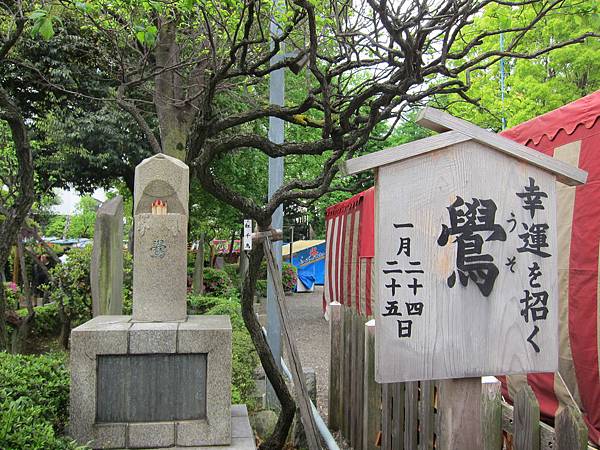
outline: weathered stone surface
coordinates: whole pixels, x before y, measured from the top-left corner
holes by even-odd
[[[177,434],[179,445],[229,445],[231,437],[231,324],[228,316],[188,316],[188,321],[179,324],[178,333],[178,353],[208,353],[208,366],[206,390],[207,394],[207,429],[202,425],[185,423],[181,424],[182,435]]]
[[[120,449],[126,446],[127,429],[128,425],[124,423],[117,423],[113,424],[98,424],[93,427],[94,439],[92,447],[100,447],[108,449]]]
[[[183,162],[175,158],[162,154],[158,154],[142,161],[135,169],[134,204],[134,215],[151,212],[151,205],[153,201],[159,199],[167,202],[168,212],[188,216],[189,188],[189,169]]]
[[[275,427],[278,418],[277,414],[273,411],[265,409],[254,413],[250,417],[250,421],[252,428],[258,436],[262,439],[264,439],[270,435],[273,431]]]
[[[232,438],[232,423],[231,414],[236,414],[234,436],[244,436],[251,429],[242,422],[247,413],[244,407],[231,408],[231,324],[228,316],[188,316],[184,322],[158,323],[145,323],[133,322],[130,316],[99,316],[73,330],[71,340],[71,365],[72,375],[71,398],[71,435],[81,443],[103,439],[110,443],[97,446],[107,448],[120,439],[119,428],[105,428],[118,420],[128,423],[130,436],[127,446],[131,448],[140,447],[131,440],[131,427],[136,426],[135,432],[142,434],[137,426],[156,423],[172,425],[176,442],[168,444],[157,441],[151,444],[143,444],[140,448],[166,447],[170,445],[199,446],[232,445],[236,448],[254,448],[252,439],[245,441],[239,437]],[[110,418],[98,413],[99,403],[96,397],[106,391],[107,386],[121,392],[124,398],[136,392],[150,404],[159,396],[150,388],[159,389],[162,385],[176,390],[167,397],[175,398],[178,393],[177,386],[193,391],[197,383],[197,393],[206,388],[205,416],[197,420],[183,420],[178,416],[173,420],[158,419],[154,416],[143,422],[136,422],[144,417]],[[143,363],[124,371],[130,374],[125,383],[120,382],[118,374],[124,370],[102,370],[102,363],[108,359],[142,361],[138,358],[179,358],[203,357],[206,362],[205,380],[198,380],[193,376],[188,376],[190,372],[175,363],[169,363],[158,368],[149,363]],[[167,377],[162,381],[147,381],[146,368],[158,376]],[[104,385],[99,387],[100,379],[104,379]],[[109,401],[116,407],[119,401]],[[178,400],[176,404],[184,404],[184,400]],[[195,398],[196,394],[183,394]],[[150,407],[154,410],[164,407]]]
[[[187,217],[179,214],[156,215],[150,214],[140,214],[135,216],[135,233],[133,287],[133,320],[138,321],[176,321],[185,320],[187,313],[186,297],[187,289]]]
[[[129,424],[129,447],[134,448],[158,448],[171,446],[175,444],[175,425],[171,422],[149,422],[145,423],[133,423]]]
[[[134,246],[133,299],[133,320],[138,321],[184,321],[187,314],[186,300],[187,280],[187,226],[189,191],[189,168],[178,159],[159,154],[145,160],[136,167],[134,194],[134,219],[135,223]],[[167,215],[152,214],[152,203],[157,200],[165,202],[167,207]]]
[[[178,444],[174,447],[169,447],[168,450],[256,450],[254,434],[249,425],[247,409],[246,409],[245,405],[232,405],[232,418],[233,420],[237,419],[245,421],[246,425],[240,425],[239,430],[245,430],[246,434],[244,436],[236,437],[232,437],[230,445],[204,446],[187,446],[183,447]],[[167,450],[166,448],[158,450]]]
[[[126,354],[128,350],[128,331],[131,325],[129,316],[99,316],[76,328],[71,332],[70,353],[71,386],[70,395],[70,432],[72,437],[78,441],[84,443],[98,438],[94,430],[94,425],[96,409],[96,396],[97,354]]]
[[[232,438],[242,438],[247,437],[252,435],[252,429],[250,425],[249,421],[247,417],[232,417],[231,422],[231,434]]]
[[[96,214],[93,247],[90,271],[90,277],[92,296],[92,308],[93,316],[104,315],[117,315],[122,314],[123,258],[123,198],[119,195],[114,198],[102,204]]]
[[[234,417],[248,417],[248,412],[247,408],[245,404],[237,404],[231,406],[231,416]]]
[[[175,353],[177,350],[177,333],[178,323],[168,322],[152,322],[148,323],[133,323],[130,330],[129,337],[129,353],[135,354],[150,353]]]

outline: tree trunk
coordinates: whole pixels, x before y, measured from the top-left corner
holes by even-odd
[[[244,236],[244,229],[243,227],[240,236],[240,247],[239,266],[238,270],[239,278],[239,287],[240,293],[243,289],[244,281],[247,276],[248,268],[248,255],[243,248]]]
[[[186,162],[186,150],[187,140],[194,116],[194,111],[189,103],[185,103],[186,93],[185,82],[178,70],[164,70],[155,76],[155,85],[154,102],[158,118],[162,152]],[[177,26],[176,19],[163,17],[164,23],[160,28],[155,54],[157,68],[167,68],[178,64],[181,60],[179,45],[176,40]]]
[[[19,109],[4,89],[0,86],[0,118],[8,123],[15,148],[15,152],[18,163],[17,170],[17,186],[18,196],[15,197],[12,205],[4,216],[4,220],[0,222],[0,268],[4,270],[12,245],[28,214],[35,197],[34,190],[34,170],[31,150],[25,121]],[[0,349],[8,347],[8,337],[6,325],[6,302],[3,288],[0,292]]]
[[[296,405],[276,364],[253,308],[253,302],[258,275],[264,252],[262,242],[256,242],[250,254],[247,277],[244,281],[242,293],[242,313],[245,324],[250,334],[266,375],[276,394],[281,406],[281,410],[274,431],[260,446],[260,450],[270,450],[281,449],[285,444],[295,413]]]
[[[204,295],[203,275],[204,263],[204,240],[205,236],[204,233],[201,233],[198,243],[198,248],[196,254],[192,284],[194,294],[200,295]]]
[[[23,283],[23,289],[25,297],[28,313],[24,320],[16,326],[16,329],[12,336],[11,349],[11,353],[19,353],[23,350],[23,345],[27,339],[30,329],[35,317],[35,310],[32,303],[31,294],[28,276],[26,268],[24,252],[20,235],[17,241],[17,255],[21,271],[21,276]]]

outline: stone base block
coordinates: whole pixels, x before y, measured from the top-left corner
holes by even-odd
[[[188,316],[184,322],[141,323],[132,321],[130,316],[99,316],[73,330],[71,336],[71,376],[70,435],[80,443],[99,449],[191,447],[243,445],[237,441],[248,434],[249,426],[231,410],[231,325],[228,316]]]

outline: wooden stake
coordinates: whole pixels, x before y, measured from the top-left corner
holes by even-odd
[[[290,361],[290,369],[299,406],[301,418],[304,428],[309,448],[309,450],[317,450],[321,448],[314,419],[300,359],[295,345],[295,341],[288,327],[288,314],[280,271],[274,255],[270,236],[266,235],[263,243],[268,269],[270,272],[275,286],[278,309],[283,339]]]
[[[439,402],[439,411],[441,415],[440,426],[440,450],[481,450],[483,443],[481,429],[481,378],[465,378],[461,379],[452,379],[440,381]]]

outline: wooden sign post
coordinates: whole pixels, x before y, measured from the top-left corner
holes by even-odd
[[[466,426],[468,415],[476,414],[468,423],[478,419],[480,392],[480,376],[534,372],[555,372],[558,367],[558,316],[556,208],[556,179],[571,185],[585,182],[587,173],[515,143],[440,111],[428,108],[420,113],[419,123],[442,133],[435,136],[347,161],[343,171],[349,174],[376,168],[376,281],[377,285],[375,374],[377,382],[388,383],[420,380],[471,379],[444,383],[440,401],[456,407],[442,424],[452,429]],[[480,437],[457,443],[449,430],[449,435],[440,439],[443,448],[480,448]],[[475,410],[467,403],[470,398],[477,402]]]

